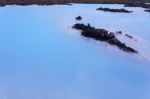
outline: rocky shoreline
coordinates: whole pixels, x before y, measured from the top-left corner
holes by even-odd
[[[130,13],[134,11],[129,11],[125,9],[117,9],[105,8],[100,7],[100,8],[95,9],[97,10],[107,12],[113,12],[126,13]]]
[[[45,6],[46,5],[73,5],[70,3],[11,3],[1,4],[0,2],[0,7],[3,7],[9,5],[17,5],[21,6],[34,5],[34,4],[37,5]]]
[[[103,41],[109,43],[111,45],[113,45],[119,48],[119,49],[129,53],[137,54],[138,52],[138,51],[132,48],[127,46],[126,44],[121,42],[117,37],[116,39],[115,33],[111,32],[108,31],[104,29],[100,29],[93,27],[92,28],[90,24],[88,24],[86,25],[82,23],[77,23],[73,25],[73,28],[79,30],[81,30],[81,35],[85,37],[94,39],[99,41]],[[125,35],[129,37],[130,36],[131,39],[132,37],[130,35]],[[123,33],[121,32],[120,32],[118,33]]]
[[[145,4],[145,1],[143,0],[0,0],[0,5],[1,7],[7,5],[22,5],[22,6],[35,4],[40,5],[50,5],[59,4],[68,5],[72,5],[69,3],[77,3],[92,4],[126,4],[124,5],[129,7],[132,6],[136,7],[135,6],[139,7],[150,8],[150,6]]]

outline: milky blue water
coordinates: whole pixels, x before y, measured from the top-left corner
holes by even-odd
[[[144,8],[125,8],[135,12],[127,14],[121,13],[113,13],[98,11],[94,10],[99,7],[123,8],[123,5],[118,5],[82,4],[75,4],[71,6],[65,5],[41,6],[34,5],[30,6],[8,6],[0,8],[0,99],[150,99],[150,60],[149,62],[150,52],[150,13],[144,12]],[[74,30],[71,28],[74,23],[80,22],[73,19],[80,14],[83,18],[82,23],[89,23],[93,26],[100,28],[104,28],[111,31],[116,31],[120,30],[124,32],[133,35],[134,39],[133,40],[128,38],[123,35],[116,35],[121,40],[139,51],[139,55],[134,55],[122,52],[115,47],[103,42],[98,42],[80,36],[80,31]]]

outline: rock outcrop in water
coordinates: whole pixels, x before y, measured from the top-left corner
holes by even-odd
[[[116,34],[122,34],[122,31],[117,31]]]
[[[74,19],[78,20],[82,20],[82,17],[80,16],[78,16]]]
[[[139,7],[146,8],[150,8],[150,4],[146,4],[143,2],[128,2],[130,3],[126,3],[125,6],[126,7]]]
[[[143,11],[150,12],[150,9],[148,9],[146,10]]]
[[[131,35],[127,34],[125,34],[125,36],[131,39],[133,39],[133,37]]]
[[[83,31],[81,33],[82,36],[94,39],[100,41],[104,41],[112,45],[114,45],[118,47],[120,49],[126,52],[133,53],[138,53],[138,51],[130,47],[126,46],[126,44],[121,42],[120,40],[116,38],[115,33],[107,31],[108,30],[102,29],[98,29],[93,27],[92,28],[90,24],[86,25],[81,23],[76,23],[78,24],[74,24],[73,28],[79,30]]]
[[[126,13],[131,13],[133,11],[129,11],[125,9],[116,9],[104,8],[101,7],[96,9],[97,10],[108,12],[113,12]]]

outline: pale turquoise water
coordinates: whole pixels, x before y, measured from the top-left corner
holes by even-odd
[[[140,8],[126,8],[135,12],[130,14],[107,13],[96,11],[95,9],[101,6],[116,8],[122,8],[124,5],[100,5],[90,4],[86,5],[82,4],[77,4],[72,6],[63,5],[45,6],[38,6],[34,5],[30,6],[8,6],[0,8],[0,99],[150,99],[150,61],[148,60],[150,56],[150,19],[150,13],[144,12],[144,9]],[[88,23],[96,27],[106,28],[111,31],[121,30],[134,36],[138,41],[136,42],[122,36],[117,36],[123,41],[139,50],[140,55],[131,55],[123,52],[105,43],[100,43],[81,37],[79,31],[72,30],[71,26],[75,23],[74,17],[80,15],[84,18],[81,22]]]

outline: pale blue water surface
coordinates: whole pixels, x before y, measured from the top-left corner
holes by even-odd
[[[129,14],[119,13],[108,13],[94,10],[99,7],[123,8],[123,5],[117,5],[85,4],[75,4],[71,6],[65,5],[41,6],[34,5],[30,6],[8,6],[0,8],[0,99],[150,99],[150,33],[150,13],[144,12],[144,8],[125,8],[134,12]],[[74,30],[71,28],[74,23],[78,22],[74,18],[80,14],[83,18],[82,23],[89,23],[94,26],[100,28],[104,28],[111,31],[116,31],[120,30],[126,33],[128,33],[134,36],[134,41],[122,35],[117,35],[120,40],[126,43],[139,51],[139,55],[134,55],[123,52],[114,47],[102,42],[98,42],[80,36],[80,31]]]

